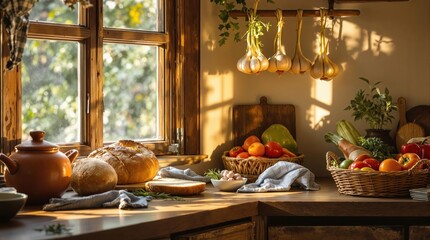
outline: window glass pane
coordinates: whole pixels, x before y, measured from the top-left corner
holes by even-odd
[[[103,0],[103,21],[104,27],[121,28],[126,28],[138,30],[155,31],[164,31],[163,16],[161,9],[163,0]]]
[[[158,100],[159,92],[159,80],[158,72],[159,64],[158,47],[152,46],[147,46],[123,44],[104,44],[103,51],[104,73],[104,82],[103,86],[104,104],[103,120],[104,122],[104,141],[115,141],[121,139],[150,140],[160,139],[160,133],[159,118],[160,120],[159,108],[160,104]]]
[[[22,61],[22,122],[23,140],[28,140],[30,130],[44,130],[46,133],[46,140],[57,143],[74,142],[80,142],[80,111],[79,96],[78,57],[79,43],[59,41],[37,40],[28,39],[24,54]]]
[[[78,4],[74,5],[75,9],[73,10],[66,6],[62,0],[40,0],[36,2],[30,14],[30,20],[37,21],[50,22],[66,24],[78,24]]]

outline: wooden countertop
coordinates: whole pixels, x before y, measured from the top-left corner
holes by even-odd
[[[9,222],[0,223],[0,239],[10,240],[47,239],[103,239],[148,239],[168,236],[169,234],[220,223],[256,216],[292,216],[315,217],[329,216],[350,217],[358,216],[371,217],[430,217],[430,203],[417,201],[407,198],[376,198],[356,197],[339,194],[331,178],[316,180],[322,186],[320,191],[307,191],[296,189],[286,192],[256,193],[242,193],[220,192],[208,184],[205,192],[198,196],[186,197],[182,201],[166,200],[154,200],[149,203],[149,207],[145,209],[121,210],[115,208],[105,209],[94,209],[48,212],[42,211],[40,206],[28,206]],[[58,223],[63,224],[71,231],[67,234],[57,235],[49,235],[35,230]]]

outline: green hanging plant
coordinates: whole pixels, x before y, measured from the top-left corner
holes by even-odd
[[[221,32],[219,35],[220,39],[218,41],[219,46],[224,45],[229,37],[233,34],[234,38],[234,41],[239,42],[242,38],[239,31],[240,29],[239,24],[237,21],[237,17],[230,16],[230,13],[234,10],[239,10],[246,14],[248,14],[250,10],[246,5],[246,0],[209,0],[213,3],[221,7],[220,11],[218,16],[221,22],[218,26],[219,31]],[[274,0],[267,0],[268,3],[274,3]]]

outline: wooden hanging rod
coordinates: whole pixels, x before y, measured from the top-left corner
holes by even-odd
[[[333,10],[328,10],[327,15],[328,16],[359,16],[360,14],[360,10],[348,9],[331,9]],[[276,17],[276,10],[257,10],[257,14],[261,17]],[[321,10],[318,9],[314,10],[303,10],[303,17],[319,17],[320,15],[320,11]],[[247,14],[239,10],[233,10],[229,13],[231,17],[247,17]],[[297,13],[297,10],[282,10],[282,13],[284,17],[296,17]]]

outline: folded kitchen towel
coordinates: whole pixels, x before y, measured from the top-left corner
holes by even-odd
[[[280,161],[272,166],[266,169],[257,179],[255,183],[246,184],[237,190],[237,192],[259,192],[282,191],[289,191],[293,184],[297,184],[307,190],[319,190],[320,188],[319,184],[316,183],[314,174],[308,169],[298,164],[284,161]]]
[[[113,190],[102,193],[86,196],[79,197],[63,198],[51,198],[48,204],[43,205],[43,210],[48,211],[67,210],[78,209],[99,208],[103,207],[107,208],[114,207],[118,207],[119,209],[142,208],[148,207],[148,202],[152,199],[151,197],[137,196],[125,190]]]
[[[158,175],[161,177],[168,178],[175,178],[189,180],[204,182],[210,182],[210,178],[199,175],[190,169],[188,168],[184,170],[179,169],[172,167],[164,167],[166,168],[162,168],[158,171]]]

